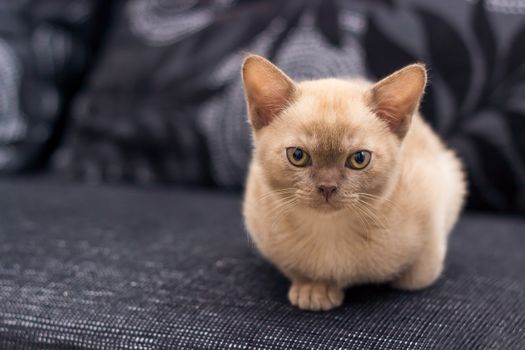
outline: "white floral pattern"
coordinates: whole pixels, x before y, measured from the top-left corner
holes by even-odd
[[[0,39],[0,144],[7,144],[20,139],[25,133],[26,129],[26,125],[22,111],[20,109],[18,93],[22,71],[14,52],[10,46],[4,40]],[[0,167],[10,161],[13,152],[8,148],[0,147]]]
[[[243,51],[268,56],[271,46],[284,27],[280,18],[276,18],[266,30],[258,36],[250,46],[227,57],[211,77],[210,83],[217,85],[229,85],[224,93],[208,101],[199,115],[209,147],[214,181],[222,186],[236,186],[243,182],[250,154],[250,131],[246,119],[246,110],[239,69],[244,55]],[[273,61],[293,78],[299,80],[338,76],[363,76],[365,72],[363,52],[359,44],[348,28],[356,29],[355,22],[360,18],[347,12],[347,18],[354,22],[344,27],[342,47],[335,47],[327,43],[315,26],[313,13],[304,14],[299,24],[286,38]],[[363,24],[358,30],[364,28]]]

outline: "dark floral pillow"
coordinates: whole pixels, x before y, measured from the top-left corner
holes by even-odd
[[[319,77],[340,74],[351,76],[364,74],[363,52],[353,31],[365,23],[358,13],[346,12],[344,32],[335,32],[331,22],[338,10],[332,2],[282,1],[206,1],[132,0],[122,2],[99,65],[75,107],[66,142],[56,157],[56,164],[67,173],[91,181],[128,181],[138,183],[164,183],[215,184],[236,189],[242,185],[250,152],[250,132],[246,121],[244,101],[240,79],[240,65],[246,52],[255,52],[275,60],[296,78]]]
[[[386,8],[367,16],[368,29],[362,40],[367,56],[367,67],[374,76],[380,77],[405,64],[416,60],[426,62],[430,70],[431,82],[423,101],[422,107],[425,117],[459,154],[466,164],[470,185],[470,208],[506,210],[525,212],[525,15],[525,3],[520,7],[500,7],[512,3],[503,1],[468,3],[441,1],[438,6],[432,7],[414,2],[402,8]],[[390,26],[395,25],[405,26],[407,32],[419,32],[423,45],[410,47],[409,42],[417,36],[406,36],[389,30],[384,24],[384,15],[391,19]],[[397,11],[402,13],[402,20],[390,15]],[[497,14],[498,9],[507,14]]]
[[[104,20],[108,7],[105,1],[81,0],[77,1],[61,0],[38,1],[0,0],[0,174],[13,173],[36,168],[44,164],[46,159],[59,140],[64,123],[65,114],[72,97],[79,86],[83,75],[92,59],[97,40],[105,24]]]
[[[242,59],[246,52],[261,54],[275,62],[297,80],[333,76],[359,76],[382,77],[408,63],[421,60],[429,65],[431,81],[422,105],[424,115],[465,161],[471,183],[469,205],[473,208],[525,212],[525,123],[524,119],[525,107],[525,24],[523,20],[525,5],[503,0],[483,2],[468,0],[281,1],[227,0],[213,2],[205,1],[132,0],[122,2],[101,61],[87,88],[75,107],[67,140],[56,159],[60,168],[76,176],[97,181],[115,181],[210,184],[233,188],[242,187],[250,153],[250,132],[247,125],[239,69]]]

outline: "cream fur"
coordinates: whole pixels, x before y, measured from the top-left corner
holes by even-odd
[[[376,112],[370,100],[370,92],[377,86],[367,81],[328,79],[298,83],[293,86],[293,95],[268,124],[259,129],[254,128],[253,141],[254,149],[248,175],[243,209],[247,231],[262,255],[278,267],[291,281],[289,301],[303,310],[326,310],[340,305],[343,300],[343,288],[364,283],[389,283],[402,290],[416,290],[430,286],[441,274],[446,251],[448,234],[456,221],[464,200],[466,187],[461,161],[447,148],[416,111],[426,79],[423,66],[411,66],[415,75],[402,83],[419,93],[410,100],[416,109],[408,118],[408,131],[400,138]],[[318,178],[328,170],[339,186],[331,204],[325,203],[317,190]],[[372,151],[372,162],[364,170],[353,170],[344,166],[345,159],[353,152],[363,149]],[[286,147],[301,147],[312,156],[312,165],[301,169],[291,165],[286,156]],[[271,64],[260,57],[250,56],[245,62],[243,73],[252,66]],[[257,114],[264,106],[258,106],[248,97],[251,122],[256,122]],[[275,79],[272,74],[285,75],[280,70],[262,76],[255,84],[264,84]],[[245,80],[245,91],[253,88]]]

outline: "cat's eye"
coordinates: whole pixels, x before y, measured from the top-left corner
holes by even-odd
[[[347,158],[346,165],[346,166],[357,170],[364,169],[370,162],[371,158],[371,154],[370,152],[365,150],[361,150],[361,151],[356,152],[351,155]]]
[[[287,157],[290,163],[295,166],[299,167],[303,167],[309,164],[310,160],[310,158],[309,154],[300,148],[298,147],[290,147],[286,149],[286,151]]]

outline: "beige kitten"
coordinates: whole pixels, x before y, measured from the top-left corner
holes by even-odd
[[[466,186],[461,163],[418,114],[419,103],[426,84],[426,68],[420,64],[409,65],[375,84],[361,80],[327,79],[295,83],[273,64],[260,56],[248,56],[243,64],[242,73],[254,145],[244,202],[244,214],[247,229],[260,252],[280,269],[292,282],[288,297],[292,304],[306,310],[327,310],[342,304],[344,287],[358,284],[391,282],[397,289],[416,290],[430,286],[441,274],[447,246],[447,236],[456,221],[464,200]]]

